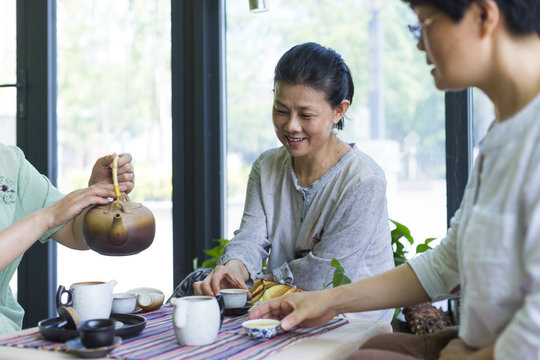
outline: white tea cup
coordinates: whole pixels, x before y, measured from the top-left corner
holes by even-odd
[[[122,314],[129,313],[133,312],[136,308],[137,298],[137,293],[119,293],[113,295],[112,310],[113,313],[117,313]]]
[[[230,289],[221,289],[220,292],[222,294],[225,308],[238,308],[246,306],[248,290],[246,289],[232,288]]]
[[[197,346],[211,344],[216,340],[222,322],[223,306],[221,300],[219,303],[213,296],[187,296],[180,298],[173,298],[171,301],[174,306],[173,315],[173,325],[177,342],[181,345],[188,345]]]

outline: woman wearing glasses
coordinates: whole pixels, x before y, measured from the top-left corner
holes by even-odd
[[[272,117],[276,136],[284,146],[264,152],[254,163],[249,177],[245,207],[241,224],[234,237],[226,246],[216,268],[208,275],[209,270],[196,273],[179,286],[175,296],[190,294],[192,280],[203,280],[193,283],[193,290],[198,294],[216,295],[222,288],[246,288],[249,281],[260,276],[263,260],[268,259],[268,273],[264,278],[308,290],[321,289],[333,257],[340,262],[351,279],[356,280],[378,274],[394,267],[386,202],[386,182],[382,169],[368,156],[360,151],[356,145],[343,142],[336,135],[337,130],[343,127],[344,117],[353,99],[354,86],[349,69],[340,55],[334,51],[314,43],[304,43],[291,48],[280,59],[275,69]],[[390,321],[394,312],[386,310],[360,316]]]
[[[288,329],[296,325],[309,326],[325,321],[342,312],[362,311],[410,305],[460,291],[462,304],[459,333],[446,332],[433,336],[385,335],[372,339],[350,358],[361,359],[413,359],[422,358],[461,359],[540,359],[540,2],[536,0],[522,1],[500,0],[408,0],[420,21],[413,29],[419,36],[418,48],[426,53],[426,59],[437,87],[443,90],[463,89],[472,85],[484,91],[494,104],[496,118],[483,141],[460,208],[453,218],[445,240],[435,249],[387,273],[331,290],[287,296],[264,303],[251,317],[282,317],[281,328]]]

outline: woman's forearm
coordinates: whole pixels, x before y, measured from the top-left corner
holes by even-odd
[[[330,307],[335,314],[375,310],[399,307],[429,301],[430,299],[411,268],[407,263],[394,269],[379,275],[347,285],[338,287],[331,290],[329,295]]]
[[[88,248],[84,239],[83,230],[83,224],[84,218],[86,214],[92,207],[88,207],[80,214],[70,221],[53,235],[53,239],[59,243],[72,249],[79,250],[87,250]]]
[[[0,252],[3,256],[0,256],[0,270],[4,269],[27,250],[42,234],[49,230],[46,209],[42,209],[17,221],[0,232]]]

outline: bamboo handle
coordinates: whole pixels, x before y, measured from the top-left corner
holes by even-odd
[[[119,200],[120,194],[118,182],[117,169],[118,171],[118,161],[119,157],[117,156],[113,159],[112,176],[112,177],[114,188],[116,199],[117,200]]]

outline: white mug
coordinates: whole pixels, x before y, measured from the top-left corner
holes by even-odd
[[[223,301],[221,297],[215,298],[211,296],[187,296],[180,298],[173,298],[171,301],[174,306],[173,315],[173,325],[177,341],[181,345],[188,345],[197,346],[211,344],[216,340],[223,318]]]
[[[113,298],[113,289],[116,284],[116,280],[112,280],[106,283],[104,282],[85,282],[75,283],[71,285],[69,290],[65,290],[64,286],[60,285],[58,290],[56,299],[57,307],[64,306],[72,306],[77,313],[81,322],[86,320],[95,319],[107,319],[110,317]],[[63,293],[67,293],[68,297],[66,303],[62,302],[62,297]]]

